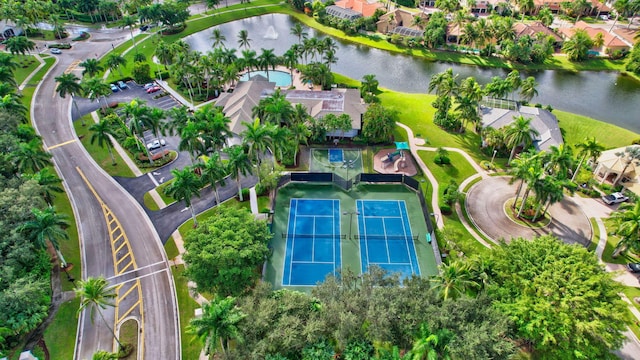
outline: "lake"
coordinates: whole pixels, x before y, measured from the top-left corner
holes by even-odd
[[[623,76],[615,72],[576,72],[552,70],[530,72],[520,71],[523,77],[534,76],[539,84],[538,94],[531,103],[550,104],[553,108],[591,117],[640,133],[640,83],[629,77]],[[333,71],[360,81],[365,74],[375,74],[381,86],[397,91],[413,93],[426,93],[431,76],[452,67],[454,74],[458,72],[461,80],[472,75],[480,84],[486,84],[494,76],[505,77],[509,70],[464,65],[442,62],[431,62],[401,54],[393,53],[343,41],[335,38],[338,45],[336,53],[339,63],[331,65]],[[204,52],[210,51],[212,43],[210,38],[214,28],[219,28],[226,38],[225,46],[237,48],[237,34],[243,29],[247,30],[251,39],[251,47],[259,56],[261,48],[273,49],[277,55],[281,55],[299,40],[289,32],[296,20],[289,15],[279,14],[270,14],[236,21],[216,26],[184,38],[193,50]],[[309,36],[327,37],[313,29],[305,28]]]

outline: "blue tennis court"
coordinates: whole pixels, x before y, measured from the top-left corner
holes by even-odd
[[[298,199],[292,198],[290,202],[290,206],[288,224],[286,238],[286,250],[284,264],[282,286],[309,286],[323,281],[328,274],[336,275],[341,266],[340,233],[340,201],[336,199]]]
[[[356,206],[358,213],[358,224],[362,273],[367,272],[369,265],[377,265],[391,273],[401,273],[403,279],[413,274],[420,275],[420,271],[413,236],[410,225],[405,202],[397,200],[356,200]]]
[[[335,149],[329,149],[328,152],[329,162],[332,163],[340,163],[344,162],[344,153],[342,149],[337,149],[333,148]]]

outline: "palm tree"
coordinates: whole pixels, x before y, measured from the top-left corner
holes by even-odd
[[[246,49],[241,52],[242,56],[243,57],[239,59],[240,67],[242,68],[246,68],[248,72],[248,79],[252,78],[251,77],[250,70],[251,72],[252,68],[257,67],[258,63],[256,56],[256,52],[252,50],[248,50]]]
[[[217,347],[215,344],[216,339],[219,341],[220,347],[225,357],[229,348],[228,342],[232,339],[240,339],[240,332],[237,326],[240,321],[246,316],[235,304],[236,300],[232,297],[223,298],[216,296],[211,302],[203,305],[202,317],[190,320],[190,324],[187,328],[187,332],[195,335],[203,342],[206,356],[215,353]]]
[[[10,84],[12,87],[17,88],[18,86],[15,79],[13,71],[14,70],[9,67],[3,66],[0,66],[0,82]]]
[[[54,79],[58,84],[56,88],[56,92],[58,93],[61,98],[66,98],[67,94],[71,96],[72,102],[77,112],[79,111],[77,105],[75,101],[75,96],[83,94],[83,89],[79,82],[80,80],[75,74],[71,73],[64,73]],[[83,119],[82,125],[85,124]]]
[[[137,24],[137,20],[134,16],[126,15],[122,17],[121,22],[121,28],[123,28],[128,27],[130,32],[131,38],[132,43],[135,50],[137,52],[136,44],[135,41],[132,30],[133,26]]]
[[[561,144],[559,145],[550,147],[544,158],[545,166],[545,170],[552,173],[556,178],[561,180],[566,179],[569,171],[572,170],[573,162],[573,151],[570,145]]]
[[[90,314],[90,318],[93,324],[95,311],[97,311],[121,349],[124,347],[103,315],[102,310],[115,305],[110,301],[116,298],[115,286],[110,286],[108,282],[104,277],[100,276],[101,277],[89,277],[85,280],[78,281],[75,289],[74,289],[76,296],[80,298],[80,306],[78,310],[78,314],[88,308]]]
[[[301,44],[303,39],[307,39],[305,38],[309,35],[308,34],[303,27],[300,22],[296,22],[292,28],[291,27],[290,33],[298,38],[298,43]]]
[[[615,232],[621,239],[616,246],[615,251],[613,256],[616,257],[621,253],[629,249],[636,251],[640,249],[640,244],[639,240],[640,236],[640,202],[636,202],[635,204],[622,204],[617,211],[613,212],[611,216],[617,226]]]
[[[51,206],[55,197],[53,194],[54,192],[61,193],[65,190],[59,185],[63,182],[50,168],[46,167],[29,177],[40,185],[41,194],[49,206]]]
[[[11,114],[15,115],[20,118],[23,122],[27,122],[27,118],[26,115],[28,110],[26,106],[22,103],[21,99],[21,95],[13,93],[8,93],[0,98],[0,108],[5,110]]]
[[[594,159],[598,157],[601,153],[605,149],[603,145],[598,142],[595,137],[585,138],[585,140],[581,143],[575,146],[580,149],[579,154],[581,157],[577,167],[572,176],[571,181],[574,181],[583,163],[587,158]]]
[[[529,196],[531,190],[538,187],[538,183],[544,173],[542,166],[535,166],[539,164],[539,163],[534,162],[532,167],[529,168],[526,173],[524,179],[527,185],[526,191],[523,196],[522,202],[516,217],[520,218],[527,205],[527,200]]]
[[[517,147],[522,145],[523,149],[527,149],[531,145],[533,141],[532,137],[539,135],[538,131],[534,129],[530,126],[531,122],[531,118],[526,118],[520,115],[514,118],[514,122],[510,125],[509,125],[505,131],[505,139],[507,143],[507,146],[511,148],[511,153],[507,165],[510,165],[515,153]]]
[[[101,79],[96,77],[90,78],[85,78],[81,83],[83,93],[86,94],[87,98],[93,101],[104,99],[104,102],[101,106],[103,110],[107,107],[106,100],[106,96],[112,93],[110,86]]]
[[[261,155],[265,153],[268,149],[272,149],[273,145],[271,137],[274,125],[265,124],[261,124],[259,119],[255,119],[253,123],[249,123],[243,122],[242,124],[247,128],[239,134],[243,139],[243,143],[247,148],[247,154],[251,160],[257,161],[257,165],[259,166],[261,162]]]
[[[14,36],[6,40],[5,43],[6,50],[8,50],[11,54],[15,55],[19,54],[24,55],[35,48],[35,43],[24,36]]]
[[[6,67],[12,70],[16,70],[18,68],[18,64],[14,61],[15,57],[14,56],[4,52],[3,52],[1,53],[0,54],[0,66],[2,67]]]
[[[250,44],[252,40],[252,39],[249,38],[247,30],[244,29],[239,32],[238,37],[238,43],[239,47],[243,48],[248,49],[252,46]]]
[[[449,360],[452,358],[449,354],[449,345],[455,334],[446,329],[441,329],[432,332],[429,328],[427,324],[423,323],[420,327],[420,336],[414,343],[408,357],[411,360],[436,360],[438,359]]]
[[[121,76],[122,76],[122,72],[121,68],[127,65],[127,61],[125,58],[120,55],[116,53],[112,53],[107,57],[106,61],[106,65],[111,71],[118,70]]]
[[[520,93],[521,99],[529,103],[534,97],[538,95],[538,92],[536,88],[538,85],[534,77],[530,76],[523,80],[520,87]]]
[[[457,81],[458,73],[454,76],[451,67],[449,69],[441,73],[434,74],[431,78],[429,84],[428,91],[431,92],[435,90],[435,94],[439,96],[452,96],[456,94],[458,89],[458,85]]]
[[[42,149],[42,143],[39,138],[35,138],[27,142],[22,142],[18,144],[18,148],[13,153],[13,157],[16,164],[17,168],[21,173],[25,173],[29,172],[36,173],[51,165],[50,158],[51,160],[51,155]]]
[[[378,92],[378,88],[379,82],[376,78],[375,74],[367,74],[363,76],[361,83],[361,93],[366,94],[366,93],[373,94],[377,93]]]
[[[143,130],[149,123],[149,117],[151,108],[147,107],[143,101],[139,99],[135,99],[125,104],[123,109],[123,113],[128,120],[129,129],[134,136],[138,136],[139,138],[143,138]],[[140,151],[140,145],[138,142],[138,148]],[[150,155],[148,159],[151,159]]]
[[[509,172],[511,175],[510,183],[512,183],[519,180],[520,181],[516,191],[516,196],[511,208],[515,209],[518,199],[526,181],[528,177],[529,171],[532,168],[541,168],[541,164],[539,155],[542,153],[536,153],[533,151],[526,151],[521,153],[518,158],[514,159],[511,165]]]
[[[68,217],[64,214],[60,214],[55,211],[55,208],[50,206],[43,210],[35,208],[31,210],[33,216],[33,220],[27,221],[18,228],[21,231],[26,233],[28,238],[33,242],[35,246],[41,249],[47,249],[47,240],[56,252],[62,268],[66,268],[67,264],[60,250],[59,240],[68,240],[68,234],[64,229],[69,226]]]
[[[471,279],[471,275],[467,266],[460,262],[452,262],[447,264],[442,264],[440,268],[440,273],[430,279],[433,291],[437,292],[444,300],[450,299],[455,299],[465,294],[468,290],[479,286]]]
[[[562,51],[566,53],[567,57],[570,61],[581,61],[586,59],[588,55],[588,51],[593,47],[593,43],[591,39],[586,31],[582,29],[577,29],[572,37],[564,42],[562,47]]]
[[[184,201],[186,207],[190,209],[195,228],[198,226],[195,212],[192,206],[191,200],[194,195],[200,198],[201,181],[191,167],[187,167],[181,170],[174,168],[171,172],[175,178],[165,190],[165,194],[171,196],[177,201]]]
[[[262,70],[266,71],[267,79],[269,82],[269,68],[271,67],[272,70],[275,70],[275,67],[278,63],[278,57],[274,53],[274,49],[267,49],[261,48],[262,53],[258,56],[257,61],[259,65]]]
[[[226,40],[226,36],[224,36],[219,28],[218,28],[213,29],[213,30],[211,38],[213,41],[212,47],[215,48],[222,46],[223,48],[227,48],[226,47],[224,43]]]
[[[103,119],[99,122],[94,124],[89,127],[89,130],[93,132],[89,142],[93,145],[96,141],[101,148],[106,145],[107,148],[112,161],[112,165],[116,166],[116,161],[114,156],[112,150],[113,143],[112,142],[111,137],[115,135],[114,129],[108,121]]]
[[[245,151],[243,147],[239,145],[234,145],[223,150],[227,154],[228,158],[227,168],[229,173],[235,177],[238,189],[240,201],[243,201],[243,197],[241,189],[240,176],[241,175],[245,176],[251,173],[252,164],[250,159],[248,155]]]
[[[198,168],[202,171],[201,179],[203,183],[209,183],[214,191],[216,199],[216,204],[220,204],[220,200],[218,190],[218,184],[221,186],[225,186],[224,179],[228,174],[222,162],[218,153],[213,153],[210,157],[206,157],[203,163],[198,165]]]
[[[104,70],[97,59],[89,58],[84,61],[80,63],[79,62],[79,66],[83,67],[84,69],[82,73],[83,76],[87,75],[89,77],[94,77],[100,72]]]

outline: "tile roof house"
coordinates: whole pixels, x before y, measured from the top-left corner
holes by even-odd
[[[594,40],[599,33],[602,34],[604,41],[602,47],[592,49],[603,54],[608,54],[614,51],[628,51],[631,47],[624,41],[615,35],[610,33],[604,29],[591,27],[590,25],[583,21],[578,21],[572,28],[559,28],[558,30],[560,34],[565,40],[571,38],[577,29],[585,30],[590,38]]]
[[[318,119],[330,113],[338,116],[345,113],[349,115],[352,120],[352,130],[341,134],[326,134],[330,136],[355,137],[362,128],[362,120],[368,106],[361,100],[359,89],[333,89],[329,91],[293,90],[281,90],[288,101],[294,105],[299,103],[305,106],[312,117]],[[274,91],[276,84],[265,80],[240,81],[232,93],[222,93],[214,105],[223,107],[223,113],[231,120],[229,126],[232,133],[236,136],[247,128],[242,122],[250,123],[254,120],[252,113],[254,107],[258,105],[261,99],[271,95]],[[232,143],[236,142],[231,138]]]
[[[533,139],[533,146],[538,150],[547,150],[552,146],[557,146],[564,143],[557,119],[552,113],[544,109],[526,106],[520,106],[517,110],[483,107],[481,115],[482,119],[482,127],[491,127],[495,129],[499,129],[509,125],[513,122],[515,117],[521,116],[531,119],[531,127],[540,134]]]
[[[22,28],[15,25],[10,25],[6,20],[2,20],[1,22],[0,20],[0,40],[4,40],[9,38],[15,36],[23,34],[23,30]]]
[[[513,27],[516,37],[519,38],[523,36],[528,35],[534,39],[537,35],[537,34],[542,33],[546,36],[550,36],[554,38],[554,45],[557,47],[561,46],[563,42],[563,38],[556,33],[551,29],[540,22],[526,23],[521,22],[517,22]]]
[[[372,2],[368,2],[367,0],[340,0],[335,2],[335,6],[345,9],[349,9],[358,13],[365,17],[369,17],[373,15],[378,8],[382,8],[384,6],[376,1]]]
[[[423,35],[423,27],[428,21],[428,15],[424,13],[414,13],[398,8],[381,16],[376,24],[377,31],[383,33],[395,33],[407,36],[419,37]],[[420,19],[420,25],[416,25],[414,20],[418,16]]]
[[[330,5],[325,8],[327,15],[333,16],[342,19],[351,20],[355,20],[363,16],[356,11],[350,9],[346,9],[339,7],[335,5]]]

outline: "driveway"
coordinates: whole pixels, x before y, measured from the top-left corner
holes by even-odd
[[[503,239],[508,242],[515,237],[531,238],[542,235],[551,234],[569,244],[580,244],[586,247],[590,244],[593,232],[589,220],[578,204],[572,199],[565,196],[562,201],[551,206],[548,210],[552,218],[551,223],[543,228],[530,228],[516,223],[505,214],[504,205],[508,200],[514,198],[518,183],[509,184],[510,177],[492,177],[478,182],[468,191],[466,205],[469,216],[479,229],[492,239]]]

